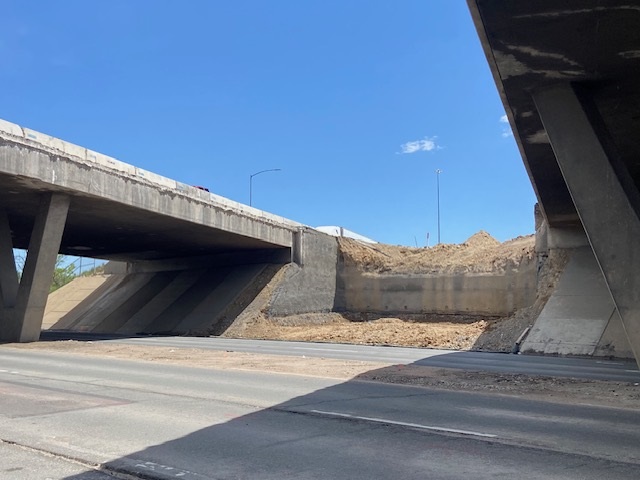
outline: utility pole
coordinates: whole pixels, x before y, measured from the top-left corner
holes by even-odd
[[[441,169],[437,169],[435,170],[437,181],[437,237],[438,243],[439,245],[441,241],[440,230],[440,193],[439,178],[442,171]]]

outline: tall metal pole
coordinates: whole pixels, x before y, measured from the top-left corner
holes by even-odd
[[[442,172],[441,168],[435,170],[437,181],[437,219],[438,239],[438,243],[439,245],[441,240],[440,233],[440,194],[439,181],[439,177]]]
[[[275,169],[268,169],[260,171],[250,175],[250,200],[249,205],[252,206],[252,183],[253,177],[263,173],[268,172],[281,171],[280,167]]]

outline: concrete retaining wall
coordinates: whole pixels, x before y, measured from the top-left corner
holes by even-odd
[[[295,262],[287,265],[283,278],[276,287],[269,302],[268,315],[283,316],[295,314],[315,312],[328,312],[334,310],[336,298],[338,251],[338,244],[336,238],[312,229],[302,229],[294,236],[293,255]]]
[[[536,300],[536,268],[534,262],[530,262],[515,270],[499,274],[413,275],[387,275],[360,272],[356,269],[342,266],[340,270],[336,306],[337,310],[378,313],[418,313],[463,314],[505,316],[517,309],[529,306]]]

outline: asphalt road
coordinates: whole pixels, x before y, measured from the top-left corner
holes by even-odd
[[[640,411],[577,405],[559,405],[503,396],[430,390],[417,387],[256,372],[190,368],[181,366],[0,348],[0,440],[0,478],[70,480],[103,478],[94,465],[115,476],[126,473],[132,478],[235,479],[448,479],[471,478],[637,479],[640,466]]]
[[[78,480],[113,480],[112,476],[107,473],[97,471],[92,469],[88,471],[86,466],[66,459],[57,458],[47,453],[6,443],[0,443],[0,478],[8,480],[34,480],[72,478]]]
[[[635,362],[629,361],[586,358],[573,358],[443,350],[434,349],[299,342],[234,339],[212,337],[119,337],[61,332],[43,332],[41,340],[53,340],[69,338],[81,340],[94,340],[139,345],[148,345],[181,348],[192,348],[277,355],[317,357],[398,364],[411,364],[447,368],[504,373],[515,373],[601,380],[613,380],[635,382],[640,382],[640,372]]]

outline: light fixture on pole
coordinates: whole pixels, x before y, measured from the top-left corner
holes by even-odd
[[[260,171],[250,175],[250,200],[249,205],[252,206],[252,185],[253,177],[263,173],[270,172],[281,171],[280,167],[275,169],[268,169]]]
[[[441,168],[435,170],[437,181],[437,236],[438,244],[440,244],[440,196],[439,177],[442,172]]]

